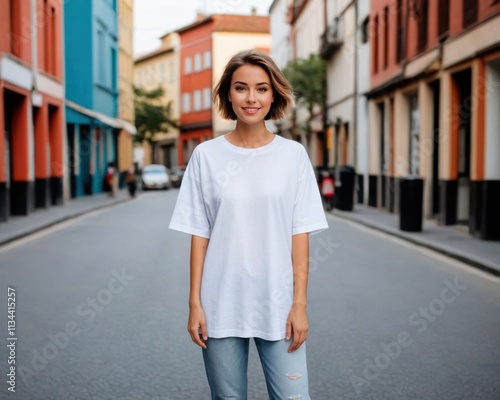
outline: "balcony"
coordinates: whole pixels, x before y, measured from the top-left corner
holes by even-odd
[[[325,31],[321,36],[320,53],[321,57],[326,60],[332,57],[332,56],[337,49],[343,45],[344,39],[342,19],[337,16],[333,20],[327,27]]]

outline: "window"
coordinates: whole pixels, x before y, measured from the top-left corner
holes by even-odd
[[[190,93],[184,93],[182,97],[183,101],[182,105],[184,114],[185,113],[189,113],[191,110],[191,98]]]
[[[163,63],[162,62],[159,66],[159,82],[162,83],[164,82],[165,78],[165,64]]]
[[[192,61],[191,57],[186,57],[185,60],[185,74],[190,74],[192,71]]]
[[[169,80],[171,83],[175,81],[175,77],[174,62],[175,61],[171,60],[169,62]]]
[[[438,11],[438,33],[439,37],[447,36],[449,29],[449,0],[439,0]]]
[[[420,7],[418,11],[418,18],[419,16],[418,23],[419,27],[418,38],[418,51],[420,52],[424,51],[427,45],[427,41],[428,17],[428,0],[420,0]]]
[[[410,116],[410,126],[409,155],[409,171],[411,175],[418,176],[419,174],[420,147],[419,142],[420,118],[419,110],[418,105],[418,97],[417,92],[408,96]]]
[[[44,64],[42,67],[48,74],[56,75],[56,65],[57,61],[56,57],[56,52],[54,46],[55,43],[57,43],[56,38],[56,29],[57,25],[56,14],[55,8],[50,6],[47,0],[45,0],[43,8],[43,32],[44,54]]]
[[[362,22],[361,29],[361,42],[364,44],[368,42],[369,38],[369,19],[368,17]]]
[[[211,67],[211,51],[205,51],[204,54],[204,69],[210,69]]]
[[[205,109],[206,110],[211,108],[212,101],[211,96],[211,92],[210,88],[207,88],[203,89],[203,109]]]
[[[389,8],[385,6],[384,13],[384,38],[383,51],[384,68],[385,70],[388,66],[388,55],[389,51],[388,47],[389,27]]]
[[[10,38],[11,52],[15,55],[19,57],[21,54],[22,41],[21,30],[21,18],[20,11],[21,3],[17,0],[10,0],[9,5],[10,13],[9,17],[10,27]]]
[[[111,75],[112,79],[111,84],[112,89],[116,91],[117,87],[117,74],[118,70],[117,61],[117,53],[116,49],[112,48],[111,49]]]
[[[202,65],[201,54],[197,53],[194,58],[194,71],[197,72],[201,71],[202,67]]]
[[[98,67],[98,79],[99,83],[104,84],[106,83],[105,58],[105,40],[104,33],[102,30],[98,30],[98,61],[97,59]]]
[[[201,95],[201,91],[199,90],[195,90],[194,93],[194,97],[193,101],[194,103],[193,107],[193,111],[200,111],[201,109],[202,102]]]
[[[379,24],[378,15],[375,15],[374,19],[373,34],[373,39],[374,37],[373,44],[373,71],[376,73],[378,70],[378,51],[379,47],[378,46],[379,40],[378,36]]]
[[[404,12],[402,2],[402,0],[397,0],[396,10],[397,18],[397,35],[396,39],[397,41],[396,62],[399,63],[404,59],[405,55],[405,39],[404,16]]]
[[[145,69],[145,72],[146,76],[145,83],[146,85],[151,86],[156,84],[156,70],[155,65]]]
[[[476,0],[463,0],[463,28],[465,28],[471,25],[475,22],[477,21],[478,13],[478,1]]]

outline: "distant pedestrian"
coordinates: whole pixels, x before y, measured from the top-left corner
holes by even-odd
[[[116,187],[117,185],[116,171],[115,164],[111,161],[108,165],[105,176],[105,185],[104,189],[108,194],[110,197],[114,197],[117,189]]]
[[[329,211],[333,208],[334,192],[335,194],[334,180],[333,176],[327,171],[321,171],[321,175],[320,187],[323,200],[327,211]]]
[[[129,194],[132,198],[136,196],[135,195],[137,187],[137,175],[135,171],[134,167],[130,167],[127,172],[126,177],[126,182],[128,189]]]
[[[238,53],[229,61],[214,92],[214,99],[223,118],[237,121],[235,129],[225,135],[203,142],[195,148],[186,170],[170,225],[171,229],[191,234],[190,285],[188,330],[193,341],[202,347],[206,372],[213,399],[246,399],[249,340],[253,338],[259,353],[271,399],[278,400],[293,398],[309,399],[305,342],[308,331],[308,321],[306,313],[309,253],[308,234],[328,228],[314,172],[306,151],[301,144],[273,134],[266,129],[265,120],[284,118],[286,109],[294,104],[292,88],[271,58],[262,52],[252,50]]]

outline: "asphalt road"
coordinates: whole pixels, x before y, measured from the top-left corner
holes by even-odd
[[[5,344],[0,347],[0,398],[49,400],[210,399],[200,352],[186,332],[187,315],[189,236],[168,230],[168,224],[178,190],[142,195],[133,201],[92,214],[0,249],[0,336]],[[469,399],[500,400],[500,281],[455,262],[329,216],[330,230],[311,237],[311,266],[309,304],[310,333],[307,341],[311,395],[314,400],[348,399]],[[15,288],[16,318],[15,332],[16,393],[8,392],[8,362],[13,346],[8,347],[8,287]],[[249,373],[249,399],[266,399],[265,384],[256,353],[252,346]]]

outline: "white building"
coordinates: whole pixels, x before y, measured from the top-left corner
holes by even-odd
[[[369,0],[352,1],[346,0],[326,0],[327,20],[328,25],[323,34],[320,50],[321,56],[327,60],[327,79],[328,93],[327,97],[328,111],[327,115],[330,128],[328,132],[329,165],[351,165],[355,167],[358,175],[358,201],[363,203],[368,171],[368,110],[367,99],[363,94],[370,89],[368,31]]]
[[[307,59],[312,54],[318,54],[321,42],[321,36],[325,29],[327,20],[325,10],[325,0],[293,0],[291,16],[291,27],[292,59],[298,60],[303,59]],[[324,154],[324,141],[319,136],[323,130],[323,122],[322,110],[318,108],[314,113],[314,117],[308,122],[310,118],[309,112],[303,107],[298,106],[296,110],[296,119],[295,134],[300,133],[302,143],[307,147],[312,164],[315,166],[323,164]],[[307,134],[306,125],[309,125],[308,129],[310,134]]]
[[[282,70],[287,66],[291,58],[291,28],[289,22],[289,13],[291,4],[291,0],[274,0],[269,9],[271,38],[271,44],[270,55],[276,63],[278,67]],[[288,117],[280,121],[266,121],[268,129],[285,137],[290,137],[289,133],[291,128],[291,120],[292,114],[291,111]]]

